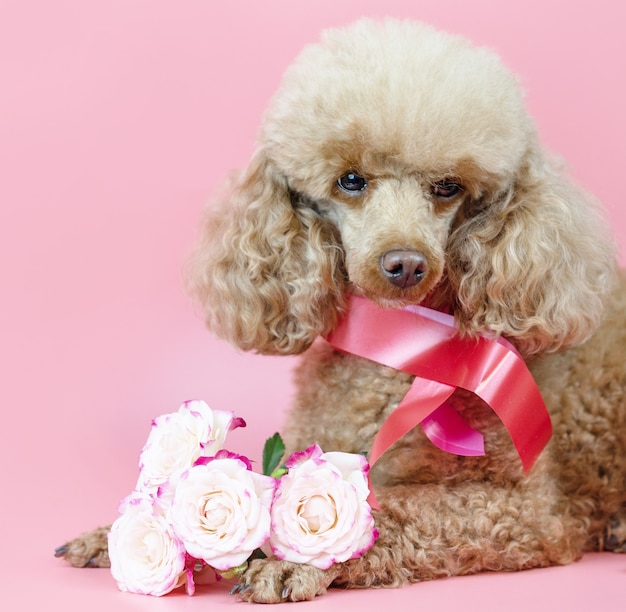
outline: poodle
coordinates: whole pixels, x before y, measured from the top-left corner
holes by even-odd
[[[576,562],[586,551],[621,550],[626,540],[626,358],[626,285],[615,263],[615,249],[598,205],[567,178],[561,166],[543,150],[516,80],[492,52],[422,24],[408,21],[363,19],[346,28],[326,30],[320,43],[306,48],[289,69],[266,114],[252,160],[202,222],[203,233],[189,267],[190,288],[205,313],[209,329],[244,350],[267,354],[304,354],[296,371],[297,393],[283,433],[290,451],[301,450],[316,442],[326,451],[368,452],[381,425],[404,398],[413,381],[413,375],[334,348],[326,339],[345,315],[351,296],[362,296],[386,310],[420,305],[453,314],[460,337],[505,337],[525,361],[540,390],[552,420],[553,436],[527,474],[500,418],[474,394],[458,389],[449,400],[466,423],[484,434],[485,455],[464,457],[440,449],[416,426],[384,453],[369,474],[381,508],[373,511],[379,538],[366,554],[324,570],[271,558],[252,561],[235,590],[243,600],[268,603],[312,599],[330,587],[391,587],[441,577],[487,571],[508,571]],[[89,558],[106,564],[106,545],[96,549],[81,538],[63,548],[63,554],[78,564]]]

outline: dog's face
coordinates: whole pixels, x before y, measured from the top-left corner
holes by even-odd
[[[337,228],[344,254],[345,271],[352,289],[388,307],[421,302],[439,283],[446,267],[446,245],[457,220],[510,184],[527,146],[530,131],[518,91],[508,73],[492,55],[470,47],[463,42],[425,28],[416,36],[415,28],[370,34],[365,23],[362,44],[356,48],[338,34],[328,36],[324,46],[308,50],[287,74],[283,93],[279,92],[268,114],[262,136],[266,150],[277,170],[285,176],[291,190]]]
[[[352,163],[338,176],[329,176],[329,196],[309,202],[337,228],[344,254],[345,271],[353,291],[388,306],[421,302],[441,279],[445,265],[445,247],[452,223],[463,203],[472,198],[472,183],[459,171],[420,172],[410,167],[397,167],[398,163],[391,163],[374,168]]]

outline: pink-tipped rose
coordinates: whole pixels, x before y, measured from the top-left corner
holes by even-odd
[[[232,429],[246,424],[243,420],[234,416],[231,412],[212,410],[204,401],[195,400],[184,403],[177,412],[162,415],[154,419],[150,433],[140,456],[140,473],[136,490],[156,495],[160,487],[167,484],[171,486],[178,476],[199,458],[215,455],[223,446],[227,433]]]
[[[307,563],[321,569],[327,569],[334,563],[358,557],[371,547],[378,535],[367,499],[369,492],[367,481],[368,463],[362,455],[334,452],[325,453],[315,445],[300,453],[294,453],[287,463],[288,472],[279,482],[271,510],[272,526],[269,543],[277,558],[298,563]]]
[[[150,496],[134,493],[122,503],[122,513],[113,524],[109,533],[108,546],[111,565],[111,573],[121,591],[158,596],[166,594],[187,582],[186,557],[184,547],[154,500]]]
[[[177,535],[190,555],[221,571],[232,569],[242,565],[253,551],[264,544],[269,536],[270,522],[270,508],[276,484],[274,479],[251,471],[249,462],[243,458],[221,450],[214,458],[202,458],[178,480],[169,513],[169,517]]]

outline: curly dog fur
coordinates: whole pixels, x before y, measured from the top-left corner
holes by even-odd
[[[291,451],[317,443],[325,450],[367,452],[380,425],[401,401],[413,377],[334,350],[321,339],[343,315],[346,295],[357,292],[388,308],[420,303],[453,313],[463,335],[500,334],[512,341],[527,361],[551,413],[555,434],[529,475],[524,475],[518,456],[499,419],[472,394],[458,392],[452,399],[465,420],[485,434],[486,456],[460,457],[436,449],[418,427],[394,445],[371,471],[382,510],[374,512],[380,539],[364,556],[324,571],[271,559],[254,561],[242,579],[241,598],[261,602],[310,599],[334,584],[349,587],[389,586],[487,570],[514,570],[574,562],[586,551],[622,548],[624,541],[625,484],[626,286],[615,265],[614,247],[594,200],[575,187],[542,148],[517,83],[493,53],[416,22],[362,20],[347,28],[327,31],[321,43],[305,49],[288,72],[265,117],[250,167],[234,178],[227,196],[208,212],[190,270],[190,288],[204,308],[208,327],[240,348],[269,354],[304,354],[297,373],[298,393],[283,434]]]

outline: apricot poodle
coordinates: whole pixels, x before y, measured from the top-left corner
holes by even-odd
[[[209,329],[242,349],[269,354],[304,354],[297,373],[298,392],[283,433],[291,451],[317,443],[325,450],[367,452],[378,429],[402,400],[414,379],[411,375],[335,349],[323,339],[345,314],[348,295],[360,295],[387,309],[419,304],[453,314],[462,336],[504,336],[526,360],[552,417],[553,435],[528,475],[499,417],[473,394],[458,391],[451,399],[464,421],[484,434],[486,454],[464,457],[440,450],[427,439],[421,427],[414,428],[383,455],[370,474],[382,509],[374,511],[379,539],[364,556],[323,570],[270,558],[252,562],[239,587],[240,598],[260,602],[312,599],[330,587],[384,587],[487,570],[515,570],[574,562],[587,551],[620,550],[624,543],[625,485],[626,289],[615,263],[613,244],[597,204],[569,181],[558,164],[543,151],[516,80],[493,53],[416,22],[361,20],[348,28],[325,31],[321,43],[306,48],[287,73],[266,114],[253,160],[203,222],[203,235],[192,262],[190,285],[204,309]]]

